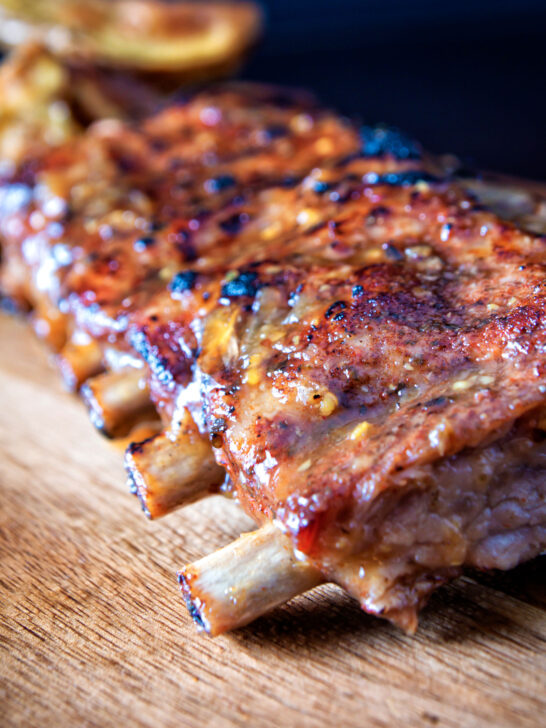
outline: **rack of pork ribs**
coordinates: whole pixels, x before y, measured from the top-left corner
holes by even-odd
[[[334,582],[358,599],[363,609],[414,631],[418,612],[432,591],[467,568],[508,569],[546,550],[546,240],[520,222],[540,222],[545,206],[531,193],[516,189],[502,194],[503,217],[483,206],[464,184],[439,173],[414,143],[389,128],[358,128],[300,94],[253,86],[229,85],[200,92],[139,124],[100,121],[77,139],[28,162],[2,184],[0,218],[3,249],[3,293],[30,309],[35,330],[54,348],[67,385],[81,393],[98,428],[111,437],[127,436],[136,422],[157,418],[157,435],[127,447],[126,464],[132,490],[152,519],[214,492],[233,496],[260,527],[178,572],[183,596],[196,623],[212,635],[237,627],[322,582]]]

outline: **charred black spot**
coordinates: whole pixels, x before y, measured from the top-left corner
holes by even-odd
[[[282,186],[289,189],[294,187],[298,184],[299,180],[298,177],[292,175],[288,175],[283,178],[282,182]]]
[[[374,172],[364,175],[363,179],[364,183],[374,185],[403,186],[411,186],[420,183],[434,184],[440,181],[438,178],[423,170],[408,170],[403,172],[393,172],[380,175]]]
[[[358,297],[362,296],[364,292],[364,287],[360,284],[353,286],[352,291],[353,298],[354,297]]]
[[[343,320],[345,317],[345,313],[342,311],[334,315],[332,320],[337,322]]]
[[[347,202],[353,198],[354,190],[349,189],[343,194],[338,193],[340,192],[335,191],[331,193],[330,198],[333,201],[343,204]]]
[[[223,418],[214,418],[210,426],[210,433],[214,435],[222,433],[227,429],[227,421]]]
[[[391,211],[389,207],[383,206],[377,206],[370,211],[370,215],[372,215],[376,217],[384,217],[390,215]]]
[[[156,241],[154,237],[150,236],[146,236],[136,240],[133,247],[137,252],[141,252],[153,246]]]
[[[307,229],[306,232],[311,234],[317,232],[325,227],[326,227],[327,223],[324,221],[317,223],[313,226],[312,227]]]
[[[208,192],[213,193],[217,193],[223,191],[232,187],[236,184],[236,180],[233,176],[229,175],[222,175],[211,179],[206,182],[206,188]]]
[[[191,599],[191,597],[185,594],[183,589],[183,594],[185,603],[189,613],[192,619],[199,629],[202,629],[206,631],[206,625],[202,618],[198,608],[196,606]],[[186,583],[183,575],[179,575],[179,582],[183,587]]]
[[[447,398],[443,396],[439,396],[439,397],[434,398],[424,403],[422,406],[426,409],[437,406],[442,406],[448,402]]]
[[[326,192],[331,189],[331,185],[323,181],[316,181],[313,187],[313,191],[318,194],[322,194]]]
[[[337,313],[346,308],[347,304],[343,301],[340,300],[333,303],[328,309],[325,314],[325,318],[329,319]],[[338,320],[336,317],[334,320]]]
[[[137,442],[133,442],[128,445],[127,449],[127,453],[132,454],[142,454],[144,444],[149,440],[144,440],[146,441]]]
[[[195,285],[197,275],[194,271],[189,270],[185,271],[182,271],[175,275],[175,276],[169,285],[169,290],[174,293],[180,293],[192,290]]]
[[[303,289],[303,284],[299,284],[296,288],[296,289],[290,292],[288,299],[288,306],[293,307],[296,303]]]
[[[171,239],[181,254],[184,260],[191,262],[197,258],[197,253],[193,244],[191,234],[190,232],[182,228],[181,228],[170,234]]]
[[[283,125],[278,124],[269,126],[266,130],[266,134],[269,139],[272,140],[284,137],[288,135],[288,128]]]
[[[251,297],[255,296],[259,287],[259,282],[257,273],[253,272],[242,272],[232,280],[225,283],[222,287],[221,293],[222,297],[230,298],[243,297],[247,296]]]
[[[360,131],[360,135],[362,140],[362,154],[366,157],[380,157],[388,155],[393,156],[396,160],[419,159],[421,156],[421,149],[418,143],[395,128],[382,125],[376,126],[363,126]]]
[[[384,243],[382,247],[384,251],[386,256],[391,260],[396,261],[400,261],[404,259],[404,255],[394,246],[390,243]]]
[[[236,213],[220,223],[220,228],[225,232],[230,235],[236,235],[240,230],[249,220],[248,214],[244,213]]]

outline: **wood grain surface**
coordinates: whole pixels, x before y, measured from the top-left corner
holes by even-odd
[[[356,604],[335,587],[322,587],[236,633],[212,639],[197,633],[179,598],[175,569],[229,542],[251,524],[233,503],[215,497],[156,522],[145,521],[134,498],[126,491],[120,451],[94,432],[78,399],[65,392],[42,347],[23,323],[0,315],[0,725],[5,726],[177,726],[453,726],[545,726],[546,707],[546,558],[539,559],[505,575],[471,574],[437,593],[425,610],[417,637],[410,638],[384,622],[361,613]]]

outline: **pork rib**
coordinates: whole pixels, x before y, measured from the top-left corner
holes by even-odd
[[[417,146],[388,129],[365,130],[360,137],[355,127],[298,95],[230,86],[202,93],[138,126],[107,122],[94,127],[80,139],[29,164],[3,186],[0,222],[4,253],[3,285],[12,295],[34,306],[38,331],[61,349],[60,359],[75,385],[94,374],[82,391],[103,430],[120,435],[151,397],[166,429],[157,438],[131,446],[126,457],[131,483],[148,515],[157,516],[213,491],[230,492],[264,529],[267,554],[279,543],[278,562],[301,576],[301,588],[330,579],[357,597],[365,610],[385,616],[410,631],[416,628],[418,611],[432,590],[467,567],[509,568],[546,548],[545,464],[546,387],[544,237],[523,230],[484,208],[461,184],[443,179],[434,160],[422,159]],[[212,583],[205,571],[222,565],[222,556],[183,570],[184,590],[194,616],[205,628],[214,612],[216,631],[245,622],[271,603],[252,597],[240,621],[232,609],[228,618],[209,601],[205,615],[197,588]],[[240,574],[251,595],[263,588]],[[288,573],[286,583],[285,599],[297,587]],[[271,524],[282,532],[280,541],[271,538]],[[285,553],[290,543],[301,569]],[[247,539],[241,569],[250,563]]]
[[[546,398],[544,238],[522,232],[480,208],[457,186],[409,178],[395,180],[355,175],[356,161],[344,167],[313,175],[290,193],[304,198],[308,228],[255,247],[242,235],[230,251],[222,247],[222,259],[198,266],[168,293],[162,293],[130,328],[130,338],[151,369],[151,389],[167,400],[174,390],[173,414],[188,408],[210,436],[217,461],[226,468],[238,500],[257,521],[276,520],[325,577],[340,584],[359,599],[366,610],[383,615],[411,630],[416,626],[416,613],[432,589],[468,565],[506,569],[544,550],[546,543],[544,408]],[[174,314],[172,299],[179,300],[179,315]]]

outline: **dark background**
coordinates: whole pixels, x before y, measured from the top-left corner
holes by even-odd
[[[264,38],[242,73],[245,78],[303,86],[316,92],[324,103],[369,122],[393,123],[414,135],[431,151],[457,153],[468,165],[546,180],[546,0],[502,0],[445,2],[388,0],[269,0],[261,2],[267,16]]]

